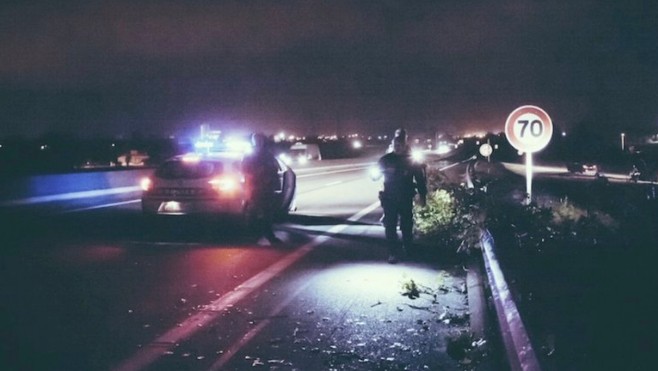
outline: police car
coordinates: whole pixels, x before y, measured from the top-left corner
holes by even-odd
[[[245,180],[242,170],[243,152],[218,152],[202,154],[195,153],[177,156],[166,161],[155,170],[152,176],[141,180],[142,196],[141,200],[143,213],[147,215],[174,215],[209,214],[235,216],[242,216],[247,204]],[[284,215],[293,209],[296,190],[296,173],[282,161],[278,160],[279,187],[273,196],[279,209],[279,214]]]

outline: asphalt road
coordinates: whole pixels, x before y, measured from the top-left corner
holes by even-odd
[[[4,324],[1,345],[3,369],[42,370],[102,370],[109,369],[200,370],[291,369],[304,370],[339,369],[371,370],[376,369],[464,369],[464,355],[451,356],[447,349],[469,331],[465,269],[455,260],[433,256],[389,266],[377,198],[377,185],[368,178],[365,164],[312,171],[299,169],[298,210],[276,228],[276,234],[286,242],[283,246],[267,246],[245,233],[229,220],[180,217],[148,221],[141,216],[138,203],[131,200],[112,206],[61,213],[52,210],[44,213],[3,212],[1,222],[4,229],[0,308]]]

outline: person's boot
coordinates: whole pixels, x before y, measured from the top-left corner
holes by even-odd
[[[397,256],[396,255],[391,253],[388,257],[388,263],[390,264],[394,264],[398,263],[399,260]]]
[[[407,257],[416,257],[417,255],[417,251],[416,247],[412,241],[404,241],[402,245],[402,249]]]
[[[266,233],[266,239],[273,245],[279,245],[283,243],[283,241],[276,236],[273,232],[269,231],[270,232]]]
[[[389,244],[388,248],[389,252],[388,262],[391,264],[396,264],[400,259],[401,249],[398,241],[389,241],[388,244]]]

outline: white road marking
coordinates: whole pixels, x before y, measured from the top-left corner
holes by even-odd
[[[221,370],[233,357],[236,354],[265,328],[272,322],[270,318],[264,320],[259,321],[257,325],[244,335],[236,342],[218,359],[210,366],[208,370]],[[306,280],[295,292],[288,296],[282,301],[269,313],[269,318],[274,317],[279,313],[297,296],[310,285],[311,280]]]
[[[146,345],[131,357],[123,361],[116,369],[120,371],[137,370],[143,369],[160,358],[177,344],[189,338],[206,325],[216,319],[225,309],[230,307],[249,295],[289,267],[301,259],[315,248],[330,239],[330,235],[339,233],[350,226],[347,224],[338,224],[329,229],[326,234],[318,236],[309,242],[279,260],[214,301],[207,305],[209,309],[192,316]],[[347,219],[352,222],[357,221],[379,206],[381,202],[377,201]],[[236,344],[231,349],[237,352],[246,342]],[[243,338],[248,337],[247,341],[256,335],[249,332]]]
[[[356,166],[349,168],[351,169],[341,170],[325,171],[309,174],[305,174],[301,175],[299,174],[296,176],[298,179],[310,177],[322,176],[330,174],[334,174],[348,172],[353,172],[358,170],[362,170],[368,168],[368,166],[358,165],[360,166]]]
[[[79,212],[84,211],[96,209],[105,208],[124,205],[134,203],[141,202],[141,199],[134,199],[136,200],[132,200],[126,201],[113,203],[98,205],[88,207],[69,210],[66,210],[61,212],[62,214],[69,213]]]

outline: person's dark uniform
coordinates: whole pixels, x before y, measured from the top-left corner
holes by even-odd
[[[384,212],[383,222],[389,246],[389,262],[395,262],[400,254],[398,240],[397,227],[399,222],[402,237],[403,249],[412,249],[413,235],[413,199],[417,192],[420,197],[420,202],[424,207],[426,200],[427,190],[425,170],[422,164],[414,163],[408,150],[403,137],[394,137],[393,142],[393,152],[387,153],[379,159],[378,165],[384,177],[383,189],[379,195]]]
[[[279,188],[278,167],[275,156],[271,153],[267,147],[267,138],[262,134],[258,133],[252,135],[253,152],[244,158],[243,164],[243,168],[248,195],[248,203],[246,213],[248,226],[259,236],[267,238],[270,243],[279,243],[282,241],[277,238],[273,232],[272,227],[276,210],[275,199],[275,191]]]

